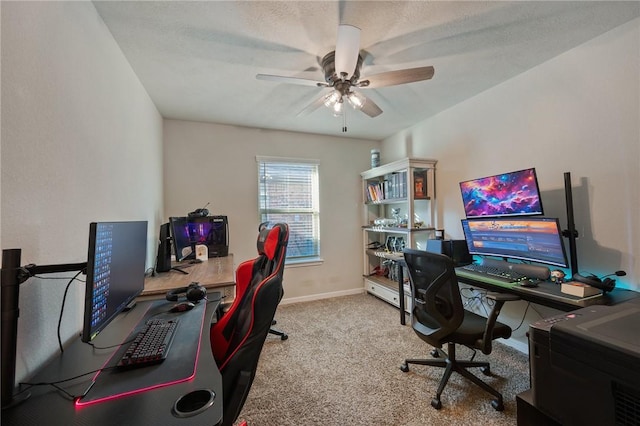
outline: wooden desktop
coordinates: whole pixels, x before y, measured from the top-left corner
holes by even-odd
[[[220,291],[227,300],[233,299],[235,284],[235,272],[233,254],[227,256],[210,258],[199,263],[190,263],[188,260],[180,263],[175,262],[171,265],[178,270],[173,269],[167,272],[157,273],[153,276],[147,277],[145,281],[145,288],[140,297],[142,299],[164,298],[165,294],[169,291],[174,289],[188,286],[191,282],[197,282],[209,291],[213,290]]]

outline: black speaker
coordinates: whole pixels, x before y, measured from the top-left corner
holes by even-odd
[[[447,255],[453,260],[456,267],[466,265],[472,263],[472,256],[469,254],[467,245],[465,240],[449,240],[431,239],[427,241],[427,247],[426,251]]]
[[[168,272],[171,268],[171,248],[170,225],[169,223],[165,223],[160,226],[159,241],[156,264],[156,272]]]
[[[602,279],[592,274],[585,276],[576,273],[572,275],[572,280],[589,285],[596,288],[603,290],[604,292],[608,292],[614,289],[616,284],[615,279],[604,277]]]
[[[196,282],[191,282],[188,287],[183,287],[172,290],[166,293],[166,299],[169,301],[178,301],[180,294],[185,293],[187,300],[194,303],[206,298],[207,292],[205,288],[201,286]]]

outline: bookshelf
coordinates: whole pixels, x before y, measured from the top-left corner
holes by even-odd
[[[402,257],[402,251],[405,247],[425,249],[427,240],[435,237],[435,168],[437,161],[430,159],[406,158],[361,172],[363,200],[363,250],[364,266],[363,273],[365,290],[397,307],[401,306],[398,294],[397,265],[394,261]],[[405,284],[405,308],[410,312],[410,289]]]

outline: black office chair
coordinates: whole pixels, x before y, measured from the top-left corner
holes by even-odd
[[[223,386],[223,426],[230,426],[237,418],[245,402],[255,376],[260,354],[269,331],[278,305],[283,295],[281,266],[271,264],[276,260],[276,254],[286,252],[289,233],[287,224],[276,224],[271,227],[262,229],[259,234],[257,242],[259,257],[243,262],[236,269],[236,298],[229,309],[210,330],[211,349],[222,376]],[[284,255],[277,261],[284,264]]]
[[[445,371],[431,404],[436,410],[442,407],[440,398],[452,372],[456,371],[495,397],[491,404],[496,411],[504,410],[503,399],[501,394],[467,370],[478,366],[485,375],[490,375],[490,367],[488,362],[473,361],[477,348],[485,354],[491,353],[493,339],[510,338],[512,329],[496,320],[505,301],[518,300],[516,295],[487,293],[487,298],[496,301],[488,319],[464,309],[452,259],[444,255],[405,248],[404,255],[410,278],[412,294],[412,327],[416,334],[423,340],[436,348],[431,353],[434,359],[406,359],[400,369],[405,372],[409,371],[409,364],[414,364],[443,367]],[[461,344],[473,350],[474,354],[469,361],[456,359],[455,344]],[[445,343],[448,347],[446,352],[441,349]]]

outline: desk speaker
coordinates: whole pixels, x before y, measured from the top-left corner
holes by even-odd
[[[155,272],[168,272],[171,268],[171,246],[170,227],[169,223],[161,224],[159,235],[159,242],[156,263]]]

